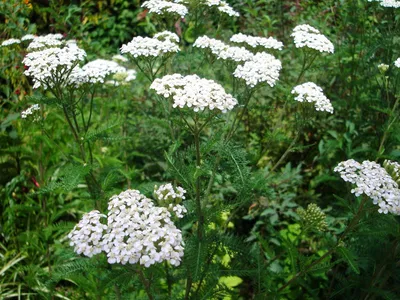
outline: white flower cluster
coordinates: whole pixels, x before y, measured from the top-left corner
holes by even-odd
[[[188,9],[185,5],[179,4],[180,0],[176,0],[173,2],[161,0],[148,0],[148,1],[143,2],[142,7],[149,9],[149,12],[152,13],[160,14],[167,13],[172,13],[178,14],[182,19],[188,13]]]
[[[126,72],[126,69],[114,61],[107,60],[101,59],[97,59],[90,62],[83,66],[80,70],[76,70],[71,76],[71,81],[78,85],[82,83],[104,83],[106,77],[112,74],[121,73]]]
[[[356,187],[350,191],[357,196],[364,194],[372,199],[373,203],[379,206],[378,212],[387,214],[389,212],[400,216],[400,191],[397,184],[388,173],[385,169],[375,162],[367,161],[363,161],[361,165],[356,160],[351,159],[340,163],[334,170],[334,171],[339,173],[341,177],[344,181],[349,182],[356,185]]]
[[[19,39],[12,38],[4,41],[3,41],[1,45],[0,46],[1,47],[7,46],[15,44],[20,44],[21,42],[21,40]]]
[[[160,201],[171,201],[177,199],[183,200],[185,197],[186,190],[179,186],[174,189],[174,188],[171,183],[166,184],[162,185],[159,187],[155,186],[155,190],[154,191],[156,199]]]
[[[396,0],[367,0],[370,2],[375,1],[379,1],[381,6],[385,7],[394,8],[400,8],[400,1]]]
[[[106,216],[102,214],[101,215],[99,211],[95,210],[85,214],[80,221],[68,235],[68,237],[70,240],[70,246],[74,246],[74,251],[78,254],[82,254],[86,256],[91,257],[102,252],[101,238],[108,227],[100,222],[100,218],[105,218]]]
[[[295,98],[296,101],[314,103],[315,109],[318,111],[325,111],[333,113],[333,107],[330,101],[324,94],[322,88],[318,86],[312,82],[308,82],[297,86],[290,92],[293,94],[298,94]]]
[[[165,13],[178,14],[183,19],[188,12],[188,8],[184,5],[189,5],[189,0],[148,0],[143,3],[142,7],[149,9],[150,14],[151,13],[161,14]],[[215,6],[220,12],[228,14],[230,16],[239,16],[239,13],[233,10],[233,9],[226,1],[222,0],[204,0],[199,3],[212,7]]]
[[[195,112],[202,111],[207,108],[211,110],[217,109],[224,113],[232,109],[237,104],[237,100],[230,95],[226,93],[223,87],[212,80],[204,79],[196,75],[183,76],[179,74],[174,74],[172,75],[167,75],[160,79],[160,78],[155,79],[150,88],[155,90],[157,94],[166,97],[164,98],[172,97],[173,101],[173,107],[183,108],[186,106],[193,109]]]
[[[27,109],[21,112],[21,118],[26,119],[29,115],[33,115],[34,113],[34,111],[36,111],[40,110],[40,108],[39,104],[35,104],[31,106]]]
[[[302,24],[304,25],[299,25],[295,27],[291,35],[294,39],[295,46],[298,48],[307,47],[316,50],[320,52],[325,52],[334,53],[334,47],[332,43],[322,34],[315,28],[307,24]]]
[[[279,77],[280,69],[281,71],[282,66],[281,62],[273,56],[265,52],[261,52],[253,55],[251,59],[247,61],[242,65],[237,66],[237,67],[233,74],[236,78],[240,78],[245,80],[247,85],[253,87],[258,84],[262,82],[266,82],[272,87],[274,86]]]
[[[219,59],[227,60],[227,59],[239,62],[250,60],[254,55],[249,51],[243,47],[233,47],[226,44],[219,40],[207,37],[208,36],[202,36],[197,38],[193,46],[199,48],[205,49],[209,49],[213,55],[214,55]]]
[[[111,198],[108,207],[109,211],[108,216],[108,225],[106,233],[103,237],[102,242],[102,249],[107,254],[109,263],[133,264],[138,262],[147,267],[158,262],[168,261],[175,266],[179,265],[183,252],[181,231],[175,227],[166,208],[154,206],[153,202],[138,191],[134,190],[128,190],[118,195]]]
[[[62,34],[48,34],[44,36],[35,36],[32,41],[28,46],[27,51],[36,51],[41,50],[52,47],[58,47],[62,45],[64,43],[60,40],[64,37],[63,36]]]
[[[239,43],[243,43],[247,44],[252,47],[255,48],[259,46],[263,47],[267,49],[273,49],[282,50],[283,48],[283,43],[279,41],[272,37],[264,38],[266,37],[256,37],[247,35],[240,33],[232,36],[230,39],[231,42]]]
[[[222,0],[206,0],[205,3],[207,6],[211,7],[216,6],[219,11],[228,14],[229,16],[233,16],[237,17],[241,15],[233,9],[226,1]]]
[[[28,35],[24,35],[21,39],[21,41],[27,41],[32,40],[36,38],[36,36],[32,34],[26,34]]]
[[[62,48],[51,48],[30,53],[27,54],[23,61],[24,65],[29,68],[24,73],[25,75],[33,77],[34,84],[33,88],[37,88],[41,86],[45,88],[51,87],[56,83],[63,84],[67,83],[68,78],[66,78],[79,61],[83,60],[86,55],[85,51],[79,48],[74,44],[68,44]]]
[[[186,190],[179,186],[175,188],[169,183],[159,187],[155,186],[154,195],[157,200],[159,205],[162,206],[167,207],[169,211],[174,213],[178,218],[182,218],[187,212],[186,208],[180,204],[185,197]]]
[[[151,200],[146,197],[136,190],[127,190],[111,198],[108,206],[107,225],[101,224],[99,219],[106,216],[100,215],[98,211],[91,212],[88,217],[85,215],[81,221],[68,236],[71,240],[71,245],[75,247],[75,251],[79,254],[83,254],[90,257],[101,252],[105,252],[108,258],[109,263],[133,264],[138,263],[147,267],[153,264],[168,261],[171,265],[178,266],[184,253],[181,230],[177,229],[171,220],[171,215],[165,207],[156,207]],[[75,228],[81,228],[79,231]]]
[[[122,54],[127,53],[131,55],[135,58],[143,56],[146,57],[152,56],[155,57],[163,55],[169,53],[175,53],[180,50],[178,44],[177,46],[177,41],[179,38],[176,40],[177,36],[172,33],[169,35],[165,31],[161,37],[157,35],[153,38],[143,37],[136,37],[132,39],[132,41],[127,44],[124,44],[120,49]]]
[[[398,68],[400,68],[400,58],[398,58],[394,63],[394,65]]]

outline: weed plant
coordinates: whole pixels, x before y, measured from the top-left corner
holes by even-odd
[[[277,1],[222,1],[200,0],[170,1],[47,1],[0,1],[1,35],[0,112],[0,200],[0,299],[398,299],[400,276],[398,265],[400,257],[400,178],[399,83],[400,65],[399,4],[396,0]]]

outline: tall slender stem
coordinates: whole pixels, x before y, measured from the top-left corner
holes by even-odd
[[[196,207],[198,219],[198,225],[197,234],[200,241],[203,239],[203,234],[204,218],[201,207],[200,194],[200,177],[199,175],[196,179]],[[201,164],[200,139],[200,131],[198,125],[197,115],[196,114],[195,122],[195,126],[193,134],[194,134],[194,138],[196,151],[196,168],[200,170]]]
[[[145,289],[145,291],[149,299],[152,300],[154,299],[151,293],[150,286],[151,288],[151,281],[147,279],[146,278],[144,274],[142,268],[136,270],[137,274],[138,273],[140,280],[142,283]]]

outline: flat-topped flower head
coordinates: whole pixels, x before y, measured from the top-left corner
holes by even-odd
[[[214,7],[214,6],[221,12],[226,14],[230,16],[234,16],[237,17],[241,15],[233,9],[226,1],[220,0],[205,0],[204,4],[210,7]]]
[[[272,37],[258,37],[247,35],[240,33],[233,35],[230,39],[231,42],[240,43],[244,43],[254,48],[258,47],[262,47],[268,49],[273,49],[282,50],[283,48],[283,43],[279,41]]]
[[[85,65],[79,70],[75,70],[71,75],[71,81],[77,85],[84,83],[104,83],[106,78],[107,77],[113,74],[124,72],[126,72],[126,69],[118,64],[117,62],[108,60],[101,59],[97,59],[90,62]]]
[[[148,0],[148,1],[143,2],[142,7],[149,9],[149,13],[163,14],[167,13],[171,14],[175,14],[179,15],[183,19],[188,12],[188,8],[184,5],[179,3],[181,1],[177,0],[173,1],[155,0]]]
[[[21,40],[19,39],[12,38],[10,39],[5,40],[1,43],[0,47],[4,47],[12,45],[19,44],[21,43]]]
[[[74,246],[74,251],[78,254],[82,254],[86,256],[91,257],[102,252],[101,240],[105,231],[108,227],[106,225],[101,223],[100,220],[102,218],[106,218],[106,216],[102,214],[101,215],[99,211],[95,210],[88,213],[84,214],[82,219],[74,228],[68,235],[68,237],[70,240],[70,246]]]
[[[207,37],[209,36],[202,36],[198,38],[197,38],[193,45],[193,47],[195,47],[205,49],[210,49],[212,53],[216,55],[221,51],[227,47],[227,45],[223,42],[219,40],[212,38]]]
[[[238,101],[229,94],[227,94],[222,86],[212,80],[204,79],[196,75],[191,75],[185,76],[178,74],[174,74],[172,75],[167,75],[160,79],[160,78],[155,79],[151,85],[150,88],[156,91],[156,93],[166,98],[172,97],[173,103],[173,108],[177,107],[182,108],[186,107],[191,108],[196,112],[202,111],[206,109],[213,110],[217,109],[224,113],[234,108]]]
[[[282,66],[281,62],[273,56],[265,52],[261,52],[253,55],[251,59],[247,61],[242,65],[237,66],[237,67],[233,74],[237,78],[244,79],[248,86],[253,87],[261,83],[265,82],[272,87],[274,86],[279,77],[280,69],[281,71]]]
[[[183,244],[181,231],[177,229],[170,218],[171,216],[166,207],[156,207],[151,200],[146,197],[136,190],[127,190],[111,198],[108,207],[108,221],[107,230],[103,237],[101,244],[103,250],[107,255],[109,263],[133,264],[138,263],[147,267],[153,264],[166,261],[175,266],[179,266],[183,252]]]
[[[159,186],[161,187],[155,186],[154,195],[155,199],[157,200],[159,205],[167,208],[169,212],[175,214],[178,218],[182,218],[187,211],[185,207],[179,204],[185,199],[186,190],[179,186],[173,187],[171,183],[170,183]]]
[[[161,56],[166,54],[175,53],[179,51],[179,47],[176,40],[175,36],[172,32],[168,33],[165,31],[156,36],[152,38],[144,37],[137,37],[133,38],[131,42],[122,46],[121,51],[122,54],[127,53],[131,55],[135,58],[142,57],[154,57]]]
[[[400,216],[400,191],[397,184],[386,170],[377,163],[370,161],[364,161],[360,164],[356,160],[351,159],[340,163],[334,170],[340,174],[341,178],[345,181],[355,185],[355,188],[350,191],[357,196],[364,194],[365,195],[372,199],[373,203],[379,206],[378,212],[387,214],[389,212]]]
[[[334,51],[334,47],[332,43],[322,34],[315,28],[307,24],[302,24],[304,25],[299,25],[295,27],[291,35],[294,39],[295,46],[298,48],[307,47],[311,49],[314,49],[320,52],[324,52],[333,53]]]
[[[297,86],[291,91],[292,94],[296,94],[295,100],[301,102],[305,102],[314,103],[315,109],[318,111],[325,111],[333,113],[333,107],[330,101],[324,94],[322,88],[318,86],[312,82],[308,82]]]
[[[78,62],[83,60],[86,55],[85,51],[81,49],[74,44],[68,44],[61,48],[50,48],[43,50],[30,53],[27,54],[23,61],[24,65],[29,68],[24,73],[24,74],[33,78],[34,85],[33,88],[37,88],[41,86],[46,89],[52,87],[56,84],[64,85],[68,84],[69,76],[73,68],[75,68]]]
[[[64,38],[62,34],[47,34],[49,35],[39,36],[35,36],[32,41],[28,46],[27,50],[30,51],[37,51],[53,47],[59,47],[63,45],[63,41],[60,41]]]
[[[32,34],[28,34],[24,35],[21,39],[21,41],[28,41],[32,40],[36,38],[36,36]]]
[[[230,46],[219,40],[207,37],[208,36],[202,36],[197,38],[193,45],[193,47],[204,49],[209,49],[211,53],[217,57],[217,59],[232,60],[237,62],[241,62],[249,60],[253,57],[252,53],[243,47]]]
[[[166,207],[158,207],[153,204],[152,200],[146,197],[136,190],[128,190],[111,197],[108,206],[108,212],[107,216],[100,214],[97,210],[84,215],[82,219],[69,234],[70,243],[76,253],[85,255],[90,257],[103,252],[107,255],[108,263],[133,264],[138,263],[146,267],[159,263],[167,262],[175,266],[179,265],[184,253],[182,234],[175,226],[171,219],[171,215]],[[184,213],[180,206],[176,206],[174,211],[176,215]],[[107,224],[100,223],[100,218],[107,218]]]
[[[381,6],[391,8],[400,8],[400,1],[398,0],[367,0],[370,2],[375,1],[379,1]]]
[[[395,67],[400,68],[400,58],[398,58],[394,63]]]

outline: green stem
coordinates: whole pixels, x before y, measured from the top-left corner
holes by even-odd
[[[399,103],[400,96],[398,97],[397,97],[396,101],[390,113],[389,122],[389,124],[385,131],[380,143],[380,145],[378,151],[378,155],[377,159],[379,158],[383,150],[384,145],[386,141],[390,129],[396,120],[398,116],[394,116],[394,112],[395,112]]]
[[[198,227],[197,234],[200,241],[203,239],[203,234],[204,218],[201,207],[200,194],[200,177],[199,175],[196,179],[196,206],[198,221]],[[196,152],[196,168],[200,170],[201,164],[200,140],[200,133],[197,122],[197,117],[196,115],[194,133],[194,137]]]
[[[297,133],[295,137],[290,144],[286,150],[280,158],[272,168],[270,172],[271,173],[273,173],[276,169],[284,160],[290,152],[297,141],[298,141],[299,137],[299,133]]]
[[[151,288],[151,281],[147,279],[146,278],[144,274],[142,269],[139,267],[140,268],[135,271],[138,273],[140,280],[142,283],[145,289],[145,291],[148,297],[148,299],[152,300],[154,299],[151,293],[150,286]]]

